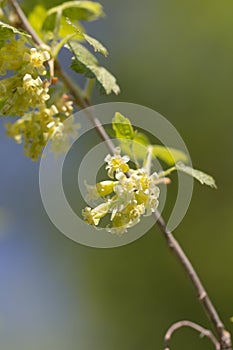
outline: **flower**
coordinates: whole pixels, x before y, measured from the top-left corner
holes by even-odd
[[[125,173],[129,170],[129,166],[126,163],[130,160],[128,156],[125,156],[121,157],[120,154],[120,148],[116,148],[115,150],[115,154],[116,155],[112,156],[110,154],[105,157],[104,161],[108,163],[106,167],[106,170],[108,170],[108,175],[110,178],[114,178],[114,173],[118,173],[121,172]]]
[[[44,147],[53,134],[53,131],[60,122],[60,119],[56,117],[57,110],[55,106],[51,106],[50,108],[46,108],[42,107],[36,111],[34,111],[27,113],[13,124],[9,123],[5,124],[8,136],[12,137],[16,142],[20,143],[24,142],[24,147],[26,155],[30,157],[32,160],[36,160],[40,157]]]
[[[96,207],[97,208],[91,209],[90,207],[86,207],[86,208],[82,210],[82,214],[84,218],[84,222],[85,220],[88,224],[96,226],[98,225],[101,218],[105,216],[108,212],[109,208],[109,203],[103,203]]]
[[[24,65],[23,58],[24,54],[28,49],[25,45],[25,40],[22,38],[17,38],[19,39],[14,38],[14,40],[7,40],[1,48],[0,51],[0,75],[5,75],[8,69],[9,70],[17,70],[22,67],[23,63]]]
[[[18,93],[22,98],[26,98],[29,102],[31,106],[31,107],[45,103],[50,97],[47,92],[48,92],[48,88],[46,88],[44,82],[40,79],[42,78],[38,77],[35,79],[32,78],[32,75],[27,73],[28,74],[24,74],[22,87],[18,87],[17,89]]]
[[[39,75],[44,75],[46,74],[46,70],[44,64],[44,62],[48,61],[50,59],[50,55],[48,51],[40,51],[35,48],[31,48],[30,50],[24,53],[23,57],[23,61],[30,63],[26,66],[27,73],[28,72],[33,73],[34,69],[35,70],[37,71]]]
[[[72,140],[77,138],[78,134],[78,129],[80,129],[80,124],[74,122],[74,117],[70,117],[63,122],[61,122],[61,121],[55,125],[54,125],[52,134],[50,140],[51,138],[51,151],[57,154],[66,152],[70,145]]]
[[[59,112],[60,113],[66,117],[68,117],[72,115],[73,111],[73,102],[67,94],[63,94],[56,102],[56,106]]]
[[[127,229],[132,227],[136,225],[140,220],[140,216],[143,215],[143,214],[145,210],[144,205],[137,205],[136,203],[132,203],[127,206],[123,211],[116,213],[116,214],[112,220],[112,227],[108,227],[108,231],[112,233],[121,234],[127,232]]]
[[[113,181],[106,180],[96,184],[96,188],[97,192],[99,195],[100,196],[105,196],[111,194],[113,191],[115,182]]]
[[[108,176],[111,178],[115,173],[115,180],[113,181],[106,180],[99,183],[95,186],[95,194],[99,194],[106,202],[101,205],[108,207],[107,211],[100,210],[101,206],[100,205],[92,209],[88,206],[82,213],[86,222],[95,226],[99,224],[100,219],[110,212],[110,224],[108,224],[106,228],[108,232],[119,234],[122,234],[132,227],[139,223],[142,215],[145,216],[151,215],[157,209],[159,202],[158,200],[160,192],[159,187],[156,185],[158,177],[157,172],[149,175],[144,168],[136,169],[138,170],[130,169],[127,163],[129,159],[120,156],[118,149],[117,154],[112,157],[109,155],[104,159],[108,164],[106,168],[108,171]],[[127,167],[127,175],[125,172],[125,164]]]
[[[46,83],[42,81],[40,77],[34,79],[31,74],[26,73],[23,77],[18,74],[9,78],[0,81],[0,92],[1,96],[0,98],[1,106],[0,113],[4,115],[21,116],[33,109],[45,104],[45,103],[50,97],[48,93],[48,88],[46,87]]]

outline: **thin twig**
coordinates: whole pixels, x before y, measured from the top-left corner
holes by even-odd
[[[154,216],[161,231],[164,235],[169,246],[176,256],[184,268],[192,283],[197,292],[199,300],[202,304],[207,314],[211,321],[220,343],[220,350],[232,350],[231,339],[231,335],[226,329],[201,282],[197,274],[188,258],[179,244],[172,234],[172,233],[166,226],[166,224],[159,211],[155,211]],[[84,109],[89,106],[89,104],[76,88],[72,81],[65,73],[56,59],[55,61],[55,68],[59,76],[62,80],[73,96],[76,103],[80,108]],[[37,35],[31,26],[22,10],[16,0],[9,0],[9,1],[21,20],[23,28],[31,35],[36,44],[41,45],[45,45]],[[98,118],[89,113],[88,116],[100,136],[106,144],[111,154],[114,154],[114,145],[100,122]]]
[[[19,18],[25,31],[32,36],[33,41],[38,45],[40,46],[44,46],[45,45],[41,38],[39,37],[30,24],[26,16],[20,6],[16,0],[8,0],[11,5],[15,11]]]
[[[55,68],[58,75],[62,80],[65,85],[74,98],[74,101],[79,108],[80,106],[83,110],[84,109],[91,106],[90,105],[84,97],[80,94],[79,93],[71,80],[64,71],[57,60],[55,62]],[[105,130],[98,118],[87,110],[86,109],[86,114],[91,123],[93,124],[96,130],[102,139],[106,144],[107,148],[108,148],[110,153],[113,155],[115,151],[115,147]]]
[[[211,322],[218,336],[221,346],[221,350],[232,350],[231,339],[231,335],[226,329],[209,297],[198,275],[187,256],[184,252],[180,245],[173,235],[171,231],[168,229],[164,220],[160,213],[157,210],[154,214],[154,217],[170,248],[176,256],[181,264],[184,268],[191,281],[193,286],[197,292],[198,299],[203,306],[205,311]]]
[[[204,336],[210,339],[210,340],[214,345],[216,350],[220,350],[220,344],[217,340],[213,333],[209,330],[204,328],[196,323],[187,320],[183,320],[173,324],[167,331],[164,338],[164,350],[170,350],[170,341],[172,336],[175,331],[183,327],[189,327],[195,330],[200,333],[200,337],[204,337]]]

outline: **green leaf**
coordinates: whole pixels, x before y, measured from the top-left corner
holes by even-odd
[[[85,31],[83,27],[82,27],[80,23],[76,23],[75,29],[73,26],[72,27],[66,17],[62,16],[60,22],[59,32],[59,36],[62,37],[62,38],[72,34],[75,35],[75,39],[80,41],[84,41],[86,39],[84,38],[83,37],[83,33],[85,33]]]
[[[56,21],[57,17],[57,13],[54,13],[47,17],[46,18],[43,24],[42,29],[43,32],[47,32],[47,36],[51,38],[53,38],[53,34],[55,30],[55,28],[58,24],[58,30],[59,38],[69,37],[70,39],[70,35],[73,34],[77,40],[83,41],[85,39],[81,33],[85,32],[84,28],[82,27],[80,23],[76,23],[76,26],[71,26],[66,17],[62,16],[61,15],[60,21],[57,25]]]
[[[116,82],[116,78],[109,72],[105,68],[98,65],[98,61],[85,47],[78,43],[74,41],[70,41],[65,47],[69,49],[73,54],[71,67],[75,72],[83,74],[89,78],[95,78],[97,82],[97,86],[101,92],[108,94],[112,92],[116,94],[120,93],[120,89]]]
[[[188,160],[188,159],[187,155],[183,152],[179,150],[170,147],[166,147],[158,145],[153,145],[153,150],[152,148],[153,156],[159,158],[169,165],[172,165],[178,162],[179,161],[187,162]]]
[[[119,139],[121,149],[127,154],[135,161],[137,161],[145,158],[148,150],[147,147],[149,144],[149,140],[146,135],[134,129],[129,119],[122,115],[121,113],[117,112],[114,117],[112,123],[112,127],[115,133],[115,137]]]
[[[140,160],[144,159],[148,151],[148,147],[150,144],[148,137],[144,134],[133,129],[130,120],[119,113],[117,113],[113,119],[112,126],[115,133],[115,137],[118,138],[121,144],[121,148],[126,152],[132,157],[133,156]],[[153,156],[161,159],[168,164],[172,165],[179,161],[187,162],[188,159],[186,154],[179,150],[172,148],[162,146],[158,145],[151,145],[152,147]],[[128,141],[131,140],[131,142]]]
[[[145,134],[135,131],[132,145],[132,152],[134,155],[138,160],[142,160],[146,157],[148,150],[149,140]]]
[[[79,38],[85,40],[88,44],[92,46],[95,52],[99,52],[103,54],[106,57],[108,55],[108,51],[107,50],[103,45],[103,44],[96,39],[86,34],[85,34],[84,30],[81,29],[80,26],[75,25],[71,22],[69,18],[66,18],[66,20],[67,24],[71,26],[74,32],[75,32],[78,34]]]
[[[204,184],[209,186],[213,188],[217,188],[215,181],[213,177],[201,171],[197,170],[185,165],[181,162],[178,162],[176,165],[176,169],[179,171],[181,171],[193,177],[198,180],[201,184]]]
[[[108,55],[108,51],[107,50],[103,45],[103,44],[96,39],[84,33],[81,34],[83,34],[83,38],[93,47],[95,52],[99,52],[103,54],[106,57]]]
[[[134,141],[141,144],[146,146],[150,144],[148,137],[144,134],[135,130],[134,133]]]
[[[112,121],[112,126],[115,133],[116,138],[121,138],[126,139],[133,140],[134,136],[134,130],[129,119],[123,116],[121,113],[117,112],[116,112],[114,117]]]
[[[87,49],[82,45],[74,41],[70,41],[65,47],[69,49],[73,54],[71,67],[74,71],[78,73],[83,74],[89,78],[93,78],[95,77],[90,68],[91,67],[97,65],[98,65],[98,61],[94,55]]]
[[[53,14],[49,15],[49,17],[47,12],[46,17],[42,25],[42,31],[45,32],[51,32],[51,38],[52,36],[52,35],[55,29],[56,25],[56,16],[57,14],[55,13],[51,13]],[[60,27],[60,24],[59,25]]]
[[[0,48],[3,46],[6,40],[11,38],[15,36],[15,34],[22,36],[26,38],[30,38],[32,37],[28,34],[24,32],[19,30],[16,28],[5,23],[1,21],[0,22]]]
[[[103,67],[97,66],[94,66],[90,67],[93,74],[94,74],[95,78],[97,81],[97,86],[101,93],[104,94],[106,93],[107,95],[112,93],[112,92],[117,95],[118,94],[120,93],[120,89],[116,81],[116,79],[108,70]]]
[[[104,15],[103,9],[101,4],[97,2],[87,1],[67,1],[58,6],[52,8],[48,10],[47,15],[48,17],[57,13],[61,11],[63,16],[67,17],[73,20],[81,20],[90,21],[100,18],[98,17],[103,17]]]
[[[78,22],[80,20],[84,20],[89,21],[94,20],[100,17],[104,16],[102,5],[96,2],[88,1],[69,1],[61,4],[48,10],[42,28],[43,31],[48,33],[47,36],[51,39],[53,39],[53,33],[56,32],[60,34],[58,35],[62,38],[74,33],[74,28],[71,27],[66,18],[76,21],[77,29],[83,32],[85,31]]]
[[[145,148],[146,147],[139,142],[145,142],[144,138],[142,141],[142,138],[140,134],[134,131],[133,127],[129,119],[125,117],[120,113],[116,112],[114,117],[112,121],[112,126],[114,133],[115,139],[116,137],[119,141],[121,150],[126,154],[133,160],[137,163],[138,156],[142,156],[142,159],[146,153]],[[136,135],[138,136],[138,142],[133,142]],[[142,154],[143,151],[143,156]],[[137,160],[136,158],[137,155]]]

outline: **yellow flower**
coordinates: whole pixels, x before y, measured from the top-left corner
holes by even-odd
[[[24,54],[28,49],[25,45],[25,41],[22,37],[17,39],[11,40],[7,42],[5,42],[4,46],[1,47],[0,52],[0,75],[5,75],[8,69],[9,70],[18,70],[23,64],[23,58]]]
[[[107,164],[106,168],[108,171],[108,175],[110,178],[114,178],[114,173],[118,173],[121,172],[125,173],[129,171],[129,167],[127,163],[129,161],[129,157],[127,156],[120,157],[120,150],[121,149],[117,148],[115,150],[115,154],[116,155],[112,156],[110,154],[106,156],[104,160]]]
[[[107,225],[106,230],[111,233],[122,234],[135,225],[140,222],[141,216],[147,216],[152,214],[157,208],[159,203],[158,200],[160,191],[157,185],[156,185],[158,177],[157,173],[149,175],[144,168],[135,170],[129,168],[128,164],[126,164],[129,160],[128,156],[120,157],[120,149],[116,149],[116,154],[113,156],[108,155],[105,159],[107,163],[108,177],[113,178],[114,174],[116,181],[112,181],[106,180],[96,184],[95,189],[96,187],[95,193],[102,197],[106,202],[102,204],[104,210],[107,205],[110,215],[110,223]],[[86,222],[97,226],[101,217],[105,216],[106,212],[103,213],[101,205],[93,209],[87,207],[83,213]]]
[[[24,142],[24,147],[26,155],[30,157],[32,160],[36,160],[40,157],[43,150],[48,140],[51,136],[56,125],[60,123],[60,119],[55,116],[57,111],[54,105],[49,108],[45,108],[43,107],[37,111],[29,112],[12,124],[7,122],[6,127],[8,136],[12,137],[15,141],[19,143]]]
[[[46,70],[44,64],[44,62],[48,61],[50,59],[50,55],[48,51],[39,51],[35,48],[32,48],[28,51],[30,52],[25,52],[23,56],[23,60],[30,63],[25,68],[28,72],[32,73],[34,69],[36,69],[39,75],[44,75],[46,74]]]
[[[84,219],[88,224],[96,226],[99,224],[100,219],[106,215],[108,213],[109,209],[109,203],[103,203],[96,207],[97,208],[91,209],[90,207],[86,207],[83,211],[82,209],[82,215]]]
[[[107,180],[96,184],[96,188],[97,192],[99,195],[100,196],[105,196],[111,194],[113,191],[114,186],[115,182],[116,181],[111,181]]]

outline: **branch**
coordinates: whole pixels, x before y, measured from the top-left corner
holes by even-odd
[[[197,292],[198,298],[211,322],[218,336],[221,346],[221,350],[232,350],[231,337],[230,333],[226,329],[209,297],[197,273],[186,255],[178,242],[175,238],[170,230],[168,229],[164,220],[160,213],[157,211],[154,213],[154,217],[158,225],[166,240],[169,247],[173,252],[184,269],[191,281],[193,286]]]
[[[231,339],[231,335],[226,329],[209,297],[196,272],[191,263],[170,230],[166,226],[166,224],[160,213],[156,210],[154,217],[161,231],[165,237],[168,245],[184,268],[194,287],[197,292],[199,300],[202,304],[217,334],[220,344],[220,350],[232,350]],[[80,107],[84,109],[90,105],[88,101],[79,92],[69,77],[65,73],[57,60],[56,59],[55,64],[58,75],[74,97],[75,103]],[[32,37],[36,44],[41,45],[45,45],[37,35],[31,26],[22,10],[16,0],[9,0],[9,1],[22,22],[22,26]],[[90,112],[86,111],[89,119],[102,139],[106,144],[111,154],[114,154],[114,145],[103,127],[97,117],[93,116]]]
[[[26,16],[22,10],[20,6],[16,0],[8,0],[11,5],[15,11],[19,18],[22,24],[22,26],[27,33],[30,34],[33,40],[36,44],[40,46],[44,46],[45,45],[44,43],[34,30],[28,21],[27,17]]]
[[[57,60],[55,60],[55,65],[56,71],[59,77],[60,77],[64,84],[73,96],[74,97],[74,101],[78,107],[80,107],[83,109],[90,107],[90,102],[81,95],[71,80],[64,71]],[[88,110],[85,110],[85,114],[86,113],[88,118],[95,128],[102,140],[105,141],[107,147],[112,155],[114,155],[115,146],[114,145],[105,130],[98,118],[90,113]]]
[[[216,350],[221,350],[219,342],[217,340],[213,334],[210,330],[206,329],[199,325],[193,322],[186,320],[182,320],[184,321],[180,321],[173,324],[167,331],[164,338],[164,350],[170,350],[170,348],[169,344],[172,336],[175,331],[183,327],[189,327],[195,330],[200,333],[200,337],[204,337],[205,336],[209,338],[210,340],[214,345]]]

